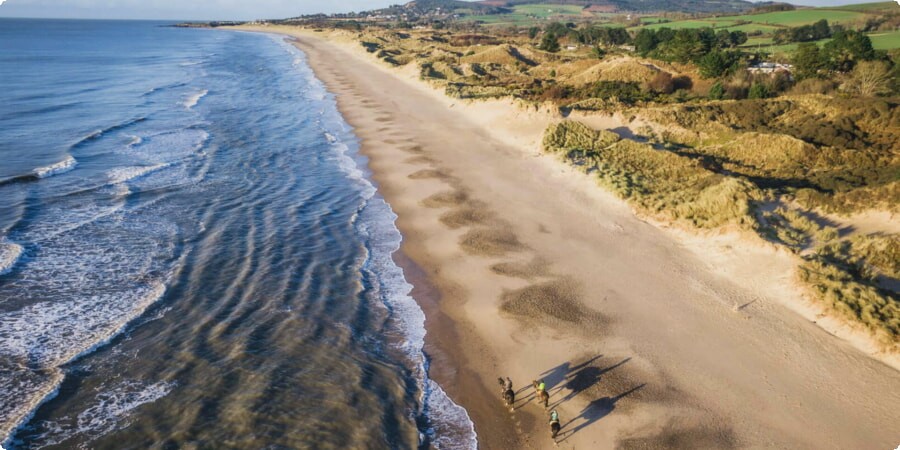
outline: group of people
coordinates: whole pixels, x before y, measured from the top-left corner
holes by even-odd
[[[511,413],[514,409],[515,397],[515,392],[513,388],[513,384],[510,378],[506,376],[505,380],[502,378],[498,378],[498,382],[501,386],[501,394],[506,404],[510,409]],[[546,390],[546,383],[542,380],[535,380],[532,383],[536,396],[543,405],[545,409],[549,407],[549,394]],[[552,439],[556,438],[561,428],[558,412],[555,409],[550,411],[549,423]]]

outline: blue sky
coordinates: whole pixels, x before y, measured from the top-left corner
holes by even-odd
[[[245,20],[259,18],[282,18],[311,13],[323,12],[327,13],[357,11],[382,7],[396,3],[405,3],[406,0],[0,0],[0,17],[112,18],[174,19],[189,20],[211,20],[234,19]],[[874,0],[795,0],[791,3],[810,5],[837,5],[851,3],[862,3]]]

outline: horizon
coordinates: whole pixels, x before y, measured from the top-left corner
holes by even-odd
[[[328,14],[356,12],[382,8],[403,2],[395,0],[342,0],[339,7],[338,2],[330,3],[328,8],[322,8],[321,2],[309,0],[294,1],[288,0],[266,0],[240,6],[229,0],[206,0],[185,5],[175,0],[156,0],[152,6],[133,0],[115,0],[106,2],[98,0],[78,0],[63,2],[59,0],[0,0],[0,18],[59,19],[169,21],[239,21],[281,19],[303,15],[324,13]],[[819,7],[830,7],[873,2],[869,0],[802,0],[785,2],[798,6]],[[749,0],[753,3],[759,3],[763,0]],[[218,11],[214,13],[206,12],[212,9]]]

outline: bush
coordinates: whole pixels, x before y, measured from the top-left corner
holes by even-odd
[[[767,98],[771,95],[768,88],[765,84],[759,83],[753,84],[748,93],[748,99],[762,99]]]
[[[842,90],[856,95],[865,96],[872,96],[885,95],[891,93],[891,79],[889,66],[886,62],[880,61],[862,61],[855,67],[850,75],[841,87]]]
[[[747,98],[748,94],[748,89],[745,85],[741,84],[728,84],[725,89],[725,97],[729,99],[739,100]]]
[[[557,53],[560,49],[560,45],[558,41],[558,37],[554,34],[549,32],[545,33],[540,44],[538,48],[541,50],[546,51],[552,53]]]
[[[708,96],[711,100],[722,100],[725,96],[725,90],[721,82],[717,82],[711,86],[709,91]]]
[[[795,84],[790,90],[790,94],[797,94],[801,95],[806,94],[830,94],[836,89],[836,85],[834,81],[815,78],[807,78]]]
[[[662,94],[671,94],[675,89],[673,78],[668,72],[660,71],[646,84],[647,89]]]

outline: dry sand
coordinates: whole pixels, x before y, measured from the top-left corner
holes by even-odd
[[[428,350],[434,357],[432,375],[473,418],[482,448],[552,448],[545,410],[535,402],[530,388],[520,390],[515,413],[502,408],[496,378],[509,375],[520,389],[543,376],[564,424],[560,448],[723,448],[894,449],[900,442],[900,372],[827,332],[790,306],[804,304],[791,278],[796,262],[791,255],[729,235],[699,237],[664,229],[637,218],[623,202],[598,188],[590,178],[539,152],[540,134],[553,117],[543,112],[524,112],[500,101],[466,105],[443,96],[415,79],[415,69],[388,69],[366,55],[358,45],[292,29],[268,27],[260,30],[295,35],[317,74],[337,97],[339,106],[359,137],[379,188],[396,213],[405,244],[397,258],[416,287],[413,293],[427,312]]]

